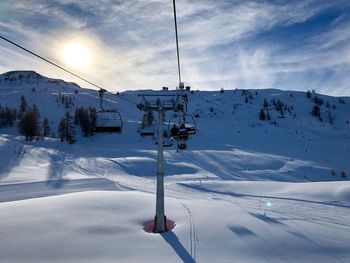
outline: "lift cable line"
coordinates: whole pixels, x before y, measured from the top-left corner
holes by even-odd
[[[173,4],[174,18],[175,29],[176,43],[177,56],[178,70],[179,88],[181,84],[182,83],[181,76],[180,59],[179,52],[178,35],[177,24],[176,7],[175,0],[173,0]]]
[[[18,44],[0,35],[0,38],[12,44],[36,57],[66,72],[76,77],[81,80],[90,84],[100,89],[102,89],[103,88],[91,82],[84,78],[83,78],[76,74],[70,71],[55,63],[33,52]]]
[[[113,94],[111,95],[117,96],[117,97],[126,101],[132,104],[137,105],[139,104],[131,100],[121,96],[121,95],[113,93],[109,91],[106,92]]]
[[[104,90],[109,93],[118,97],[119,98],[129,102],[136,105],[137,103],[125,98],[120,96],[120,95],[113,93],[90,81],[63,67],[55,63],[32,51],[12,41],[7,38],[0,35],[0,38],[17,47],[38,58],[52,65],[81,80],[99,89],[100,90]]]

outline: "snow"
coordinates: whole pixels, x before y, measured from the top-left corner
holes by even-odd
[[[189,91],[189,114],[200,114],[196,120],[199,130],[188,142],[188,150],[178,153],[174,147],[165,148],[165,209],[167,217],[176,224],[172,231],[161,234],[146,233],[143,228],[155,216],[156,146],[150,137],[141,138],[137,132],[142,116],[134,104],[107,93],[105,109],[117,109],[123,114],[123,134],[98,134],[92,137],[84,137],[77,131],[77,144],[69,145],[52,138],[29,142],[19,135],[16,128],[0,128],[0,262],[216,262],[350,262],[350,224],[350,126],[347,122],[350,115],[350,98],[344,98],[345,104],[338,103],[338,98],[316,95],[337,108],[331,110],[335,117],[333,126],[327,119],[328,107],[320,105],[324,122],[310,115],[313,102],[302,92],[271,90],[244,91],[239,90],[221,92]],[[79,87],[75,84],[49,79],[32,72],[18,72],[0,75],[0,102],[2,107],[18,107],[21,95],[25,96],[28,105],[37,104],[42,118],[48,117],[52,129],[56,129],[59,121],[67,110],[73,114],[77,106],[99,106],[98,92]],[[272,120],[276,120],[276,125],[258,119],[258,114],[265,98],[281,100],[294,108],[290,114],[287,110],[283,119],[276,111],[270,110]],[[67,108],[56,99],[59,93],[72,97],[74,105]],[[137,103],[139,91],[121,93],[124,98]],[[244,103],[247,92],[254,98]],[[343,171],[347,174],[346,179],[340,175]],[[158,91],[167,94],[173,91]]]

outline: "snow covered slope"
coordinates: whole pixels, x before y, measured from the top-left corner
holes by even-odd
[[[276,90],[220,90],[216,92],[196,91],[189,92],[189,113],[195,116],[199,131],[188,142],[188,150],[178,153],[174,147],[165,149],[166,214],[177,224],[172,232],[156,235],[143,232],[143,225],[154,216],[154,200],[156,165],[156,146],[152,138],[141,138],[137,132],[142,115],[133,102],[140,102],[139,93],[158,93],[172,94],[174,91],[130,91],[121,93],[120,97],[106,93],[105,108],[119,110],[123,116],[124,129],[122,134],[99,134],[85,138],[78,130],[76,144],[70,145],[54,138],[28,142],[20,135],[16,127],[0,128],[0,241],[0,254],[3,262],[138,262],[274,262],[349,262],[350,200],[350,98],[338,98],[312,93],[308,99],[306,93]],[[32,71],[17,71],[0,75],[0,107],[18,108],[23,95],[29,106],[36,103],[42,119],[47,117],[53,130],[57,130],[58,123],[67,110],[74,114],[76,107],[99,107],[98,92],[81,88],[75,84],[46,78]],[[311,114],[316,101],[319,106],[321,119]],[[258,119],[261,109],[269,116],[269,120]],[[62,95],[70,100],[69,104],[61,102]]]
[[[199,131],[197,135],[192,137],[189,142],[189,151],[176,155],[171,148],[167,153],[169,169],[168,174],[176,174],[180,167],[172,168],[175,162],[190,171],[180,171],[180,174],[201,175],[223,179],[246,180],[309,181],[320,181],[343,180],[340,175],[342,171],[350,173],[350,98],[340,98],[343,103],[339,103],[339,98],[316,94],[310,95],[324,101],[320,108],[323,121],[311,115],[314,103],[312,98],[307,98],[304,92],[293,92],[274,90],[233,90],[235,91],[213,92],[198,91],[188,92],[190,98],[189,111],[195,118]],[[123,92],[120,97],[107,93],[104,108],[117,109],[122,113],[125,124],[123,135],[101,135],[85,138],[78,132],[77,144],[68,148],[52,139],[41,142],[27,143],[17,137],[18,133],[17,128],[2,129],[2,145],[11,144],[13,148],[22,147],[32,149],[41,155],[40,146],[47,152],[40,161],[52,158],[62,159],[63,152],[59,148],[64,148],[72,157],[72,162],[78,166],[83,151],[93,147],[96,157],[108,151],[120,151],[127,155],[125,149],[134,157],[139,150],[156,150],[154,143],[150,138],[140,138],[137,132],[142,114],[132,102],[139,102],[140,98],[138,94],[152,91]],[[98,93],[93,90],[83,89],[75,84],[46,78],[34,72],[9,72],[0,76],[0,102],[2,107],[18,107],[21,95],[25,97],[28,105],[37,104],[42,118],[46,117],[50,120],[51,129],[57,132],[58,123],[66,111],[70,111],[74,116],[75,109],[82,106],[99,108]],[[142,172],[152,174],[154,152],[150,154],[145,153],[137,154],[149,159],[136,159],[127,161],[136,166],[145,166]],[[265,99],[268,104],[264,112],[269,112],[270,120],[259,120],[259,112],[263,108]],[[62,104],[59,95],[69,97],[73,103],[68,105]],[[283,117],[280,111],[276,110],[273,101],[282,103]],[[105,148],[104,143],[118,146],[110,149]],[[127,174],[131,172],[122,165],[120,169]],[[13,154],[15,150],[7,147],[7,151]],[[170,95],[173,91],[162,92]],[[120,153],[116,153],[113,157],[119,157]],[[333,124],[329,120],[330,114]],[[47,148],[52,148],[50,153]],[[96,164],[90,164],[93,168]]]

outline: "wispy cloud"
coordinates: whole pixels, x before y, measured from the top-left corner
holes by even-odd
[[[349,45],[350,35],[350,19],[347,13],[350,9],[350,4],[346,1],[241,1],[177,0],[180,51],[184,80],[196,89],[243,88],[275,88],[304,90],[314,88],[328,94],[349,94],[350,79],[346,73],[349,69],[350,57]],[[85,42],[93,52],[94,63],[89,70],[77,72],[109,89],[124,90],[129,89],[158,88],[165,85],[175,87],[177,79],[176,56],[174,37],[172,1],[150,0],[120,1],[114,0],[82,1],[68,0],[52,1],[38,0],[16,1],[5,0],[0,3],[0,33],[5,35],[60,63],[59,50],[65,42],[75,38]],[[8,45],[1,43],[0,69],[4,71],[12,69],[32,68],[50,76],[55,75],[69,80],[69,76],[55,70],[38,61],[33,62],[29,57],[21,57],[21,51],[12,51]]]

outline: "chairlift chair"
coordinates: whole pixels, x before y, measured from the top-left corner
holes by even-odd
[[[170,147],[174,145],[174,139],[170,137],[166,138],[164,138],[163,145],[163,147]],[[155,139],[155,144],[158,145],[158,141],[156,140]]]
[[[186,113],[182,114],[178,113],[176,113],[170,118],[168,126],[168,131],[171,135],[172,138],[177,141],[177,146],[178,150],[183,150],[187,149],[187,139],[188,141],[190,135],[192,135],[196,134],[197,128],[196,122],[195,121],[192,115]]]
[[[185,134],[183,131],[181,135],[178,130],[177,134],[175,136],[173,133],[173,137],[183,137],[179,139],[184,139],[187,137],[184,135],[187,135],[187,136],[196,134],[197,130],[197,126],[195,121],[192,115],[190,114],[184,114],[182,118],[180,118],[180,115],[176,113],[170,118],[168,126],[168,131],[171,135],[171,130],[174,124],[179,126],[182,123],[184,123],[186,131],[187,134]],[[175,119],[179,119],[178,121],[176,120],[175,122]]]
[[[100,103],[100,110],[96,112],[96,123],[95,127],[94,132],[99,133],[121,133],[123,128],[123,123],[121,113],[114,109],[108,109],[108,110],[103,108],[103,94],[107,91],[103,89],[99,89]]]
[[[150,111],[148,111],[144,113],[142,120],[141,126],[138,131],[142,137],[147,136],[154,136],[154,120],[153,113]]]
[[[142,137],[149,136],[154,136],[154,128],[153,126],[149,126],[147,127],[141,128],[140,127],[139,132]]]
[[[195,122],[195,120],[191,114],[185,114],[185,121],[186,119],[185,125],[187,132],[192,135],[192,134],[196,134],[197,130],[196,120]]]
[[[123,124],[121,115],[118,111],[114,110],[101,110],[96,113],[97,117],[96,121],[95,132],[100,133],[120,133],[122,132]]]

